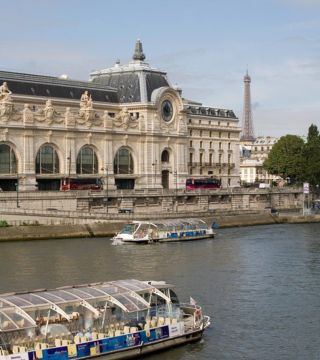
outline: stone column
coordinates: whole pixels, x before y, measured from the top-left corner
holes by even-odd
[[[23,152],[21,155],[21,164],[18,164],[18,176],[19,190],[24,191],[33,191],[37,190],[35,169],[36,153],[34,150],[34,135],[33,130],[25,130],[23,136]]]
[[[76,174],[76,158],[77,156],[75,148],[75,135],[70,133],[68,133],[65,138],[65,147],[64,162],[65,166],[64,167],[64,171],[60,172],[64,172],[65,176],[71,176]]]
[[[98,171],[101,171],[103,175],[102,177],[104,185],[104,190],[116,190],[114,174],[113,161],[114,161],[113,156],[114,158],[112,143],[112,135],[108,133],[105,137],[104,141],[103,162],[102,167],[103,168]]]

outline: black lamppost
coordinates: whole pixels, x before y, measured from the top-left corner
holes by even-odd
[[[156,182],[156,178],[157,164],[157,160],[155,160],[153,164],[152,162],[152,166],[154,167],[154,175],[153,184],[155,187]]]
[[[106,189],[106,211],[108,214],[108,169],[107,164],[105,167],[100,170],[104,170],[105,172]]]
[[[68,164],[68,176],[70,179],[71,167],[71,148],[70,150],[68,158],[67,156]]]
[[[178,212],[178,193],[177,178],[177,170],[174,171],[175,181],[175,189],[176,205],[176,212]]]

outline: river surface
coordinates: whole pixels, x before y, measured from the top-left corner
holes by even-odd
[[[5,243],[0,243],[0,292],[58,287],[66,285],[130,278],[164,280],[177,285],[181,300],[188,300],[191,295],[204,308],[204,312],[212,317],[212,324],[200,342],[146,357],[155,360],[205,359],[230,360],[298,359],[307,360],[320,359],[320,224],[305,224],[301,225],[279,225],[248,227],[218,230],[218,235],[215,239],[192,242],[137,246],[131,245],[113,246],[107,238],[38,241]]]

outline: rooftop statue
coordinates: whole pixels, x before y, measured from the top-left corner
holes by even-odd
[[[91,95],[88,94],[88,91],[86,91],[81,95],[80,102],[80,109],[92,109],[93,105],[93,101],[92,100]]]
[[[0,101],[11,100],[10,96],[12,93],[9,89],[7,83],[8,82],[3,82],[3,83],[0,87]]]

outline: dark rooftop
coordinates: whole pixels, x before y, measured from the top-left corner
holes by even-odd
[[[106,86],[100,86],[91,82],[64,79],[56,77],[12,72],[0,71],[0,83],[7,82],[9,89],[14,94],[33,96],[42,96],[52,98],[62,98],[67,99],[80,100],[82,93],[86,90],[90,93],[93,101],[119,103],[117,89]]]

